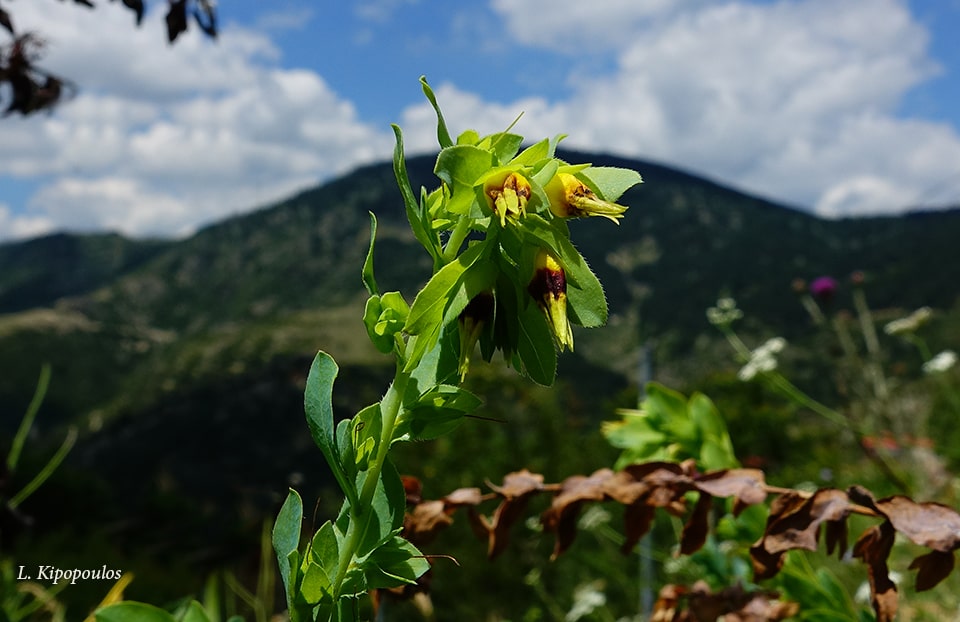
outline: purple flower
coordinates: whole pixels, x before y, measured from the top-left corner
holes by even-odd
[[[809,290],[811,295],[817,300],[822,303],[829,303],[833,298],[836,292],[838,285],[836,280],[828,276],[823,276],[817,278],[811,282]]]

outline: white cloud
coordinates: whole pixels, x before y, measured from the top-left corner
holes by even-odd
[[[928,57],[928,32],[913,20],[905,3],[891,0],[838,3],[827,0],[792,0],[774,4],[661,2],[635,3],[601,0],[589,3],[561,0],[531,2],[492,0],[517,35],[527,43],[581,52],[581,42],[608,34],[604,40],[615,47],[616,68],[607,74],[571,79],[572,96],[538,111],[544,120],[533,119],[538,136],[568,131],[568,146],[650,157],[694,169],[759,193],[817,209],[820,213],[834,215],[897,210],[918,202],[928,188],[960,174],[960,138],[948,124],[896,118],[897,107],[905,93],[940,70]],[[456,92],[454,102],[470,101],[470,94]]]
[[[133,28],[128,10],[105,4],[92,11],[60,6],[52,0],[36,0],[17,9],[18,24],[29,29],[32,19],[51,44],[42,66],[76,81],[82,89],[76,99],[59,107],[53,114],[4,122],[4,139],[0,145],[0,168],[5,174],[28,179],[49,178],[29,200],[31,214],[65,228],[86,230],[108,228],[131,234],[187,234],[199,224],[266,204],[365,162],[389,157],[392,141],[386,131],[375,130],[360,120],[354,107],[331,90],[315,72],[276,67],[278,52],[267,38],[239,28],[227,28],[214,44],[193,30],[169,47],[157,38],[164,35],[162,10],[151,12],[140,30]]]
[[[491,0],[493,10],[510,31],[513,43],[543,48],[569,67],[567,89],[563,96],[490,99],[467,83],[441,81],[434,85],[452,133],[471,127],[487,133],[502,130],[524,111],[516,130],[532,139],[567,132],[566,146],[657,159],[833,216],[889,211],[934,200],[942,202],[960,195],[960,135],[945,123],[897,117],[903,95],[939,72],[929,53],[929,34],[911,15],[905,0],[873,0],[839,3],[828,0],[784,0],[754,5],[745,1],[666,0]],[[171,46],[166,45],[162,9],[153,10],[139,30],[120,3],[100,3],[94,11],[56,0],[32,0],[16,6],[18,25],[37,28],[50,41],[43,66],[77,81],[80,94],[50,115],[4,121],[0,153],[0,176],[40,184],[40,189],[15,211],[10,196],[0,215],[0,235],[23,235],[55,227],[112,228],[133,234],[182,234],[205,222],[265,204],[359,164],[390,157],[393,139],[388,130],[365,123],[357,110],[315,72],[281,67],[279,47],[265,35],[228,24],[215,44],[193,29]],[[425,103],[407,108],[400,116],[409,152],[435,152],[435,112]],[[358,16],[372,23],[417,0],[373,0],[357,6]],[[529,49],[504,46],[503,33],[492,30],[475,47],[518,55],[518,72]],[[277,15],[276,29],[294,26],[288,15]]]
[[[596,50],[620,47],[634,37],[639,29],[655,21],[680,11],[689,11],[706,0],[591,0],[586,2],[578,0],[491,0],[492,8],[504,18],[511,33],[518,41],[530,45],[549,48],[571,55],[581,54],[586,50]]]
[[[15,215],[7,205],[0,203],[0,242],[13,239],[32,237],[52,231],[55,227],[54,221],[46,217]]]

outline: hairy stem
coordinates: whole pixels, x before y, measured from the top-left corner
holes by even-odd
[[[337,575],[333,582],[332,589],[335,600],[339,598],[343,582],[349,569],[355,558],[372,505],[372,500],[384,466],[386,462],[402,403],[402,398],[409,375],[398,369],[394,380],[389,387],[380,404],[381,422],[381,433],[375,457],[369,464],[366,477],[357,502],[350,505],[350,520],[344,540],[339,552]]]

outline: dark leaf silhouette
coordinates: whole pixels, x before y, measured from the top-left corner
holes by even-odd
[[[216,38],[217,34],[217,22],[216,13],[212,4],[207,0],[197,0],[197,6],[193,12],[194,17],[198,25],[204,33],[212,38]]]
[[[776,570],[783,564],[779,556],[792,549],[804,549],[816,552],[821,522],[843,522],[851,511],[850,502],[846,494],[842,491],[834,489],[821,489],[809,497],[793,492],[782,495],[772,504],[764,536],[751,550],[754,560],[754,567],[762,579],[771,576],[771,571],[776,572],[769,565],[770,560],[775,561]]]
[[[35,62],[39,57],[42,46],[41,39],[32,33],[16,34],[9,9],[0,9],[0,24],[14,36],[14,40],[5,47],[0,46],[0,85],[8,83],[10,100],[5,109],[3,117],[17,112],[24,116],[43,110],[49,110],[64,99],[65,92],[75,90],[74,86],[62,77],[53,75],[36,66]],[[171,0],[166,18],[168,40],[172,43],[187,27],[187,12],[189,0]],[[193,11],[201,30],[212,38],[216,36],[217,17],[214,3],[209,0],[193,0],[195,7]],[[123,5],[135,13],[137,26],[141,25],[146,9],[145,0],[122,0]],[[74,0],[73,4],[77,4],[90,8],[97,6],[90,0]]]
[[[136,19],[136,25],[140,27],[145,11],[145,6],[143,0],[122,0],[124,5],[135,13]]]
[[[13,35],[15,32],[12,21],[8,13],[0,7],[0,24],[6,29]]]
[[[892,549],[896,533],[892,525],[888,520],[881,524],[867,529],[858,540],[854,547],[853,556],[862,559],[868,568],[868,577],[871,590],[871,599],[878,622],[893,622],[898,606],[896,587],[889,575],[887,560]]]
[[[709,519],[713,504],[713,499],[710,495],[701,493],[691,515],[684,527],[681,537],[680,550],[680,555],[689,555],[700,549],[706,541],[709,531]]]
[[[481,516],[481,521],[485,526],[488,533],[488,557],[493,558],[500,554],[506,547],[508,543],[509,531],[513,524],[521,518],[530,498],[534,494],[543,490],[543,476],[524,470],[506,475],[502,487],[491,485],[489,486],[503,498],[490,520]]]
[[[167,28],[168,42],[173,43],[179,35],[187,30],[187,25],[186,0],[171,0],[168,12],[165,18]]]
[[[918,570],[915,587],[917,591],[925,591],[933,588],[951,573],[955,564],[954,553],[935,550],[927,554],[918,557],[911,562],[909,568]]]
[[[540,518],[546,532],[556,533],[556,541],[552,558],[556,558],[570,546],[576,534],[576,520],[583,503],[589,501],[600,501],[604,499],[603,483],[613,476],[613,471],[609,469],[600,469],[588,477],[576,475],[570,477],[563,481],[560,491],[554,498],[551,506]]]

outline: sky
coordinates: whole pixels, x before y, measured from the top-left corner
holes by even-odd
[[[566,147],[646,159],[673,166],[758,195],[831,218],[960,205],[960,0],[358,0],[351,2],[296,0],[221,0],[221,37],[211,42],[194,27],[171,47],[165,40],[163,0],[148,0],[149,10],[139,30],[123,4],[96,0],[96,10],[59,0],[1,1],[20,31],[35,30],[47,41],[41,66],[76,82],[77,94],[48,114],[0,118],[0,242],[60,231],[116,231],[132,236],[185,236],[210,223],[269,204],[368,163],[390,159],[393,147],[392,122],[402,126],[409,154],[436,153],[435,117],[420,89],[418,78],[424,74],[433,86],[453,134],[472,127],[482,134],[503,130],[522,112],[515,130],[531,142],[563,133]]]

